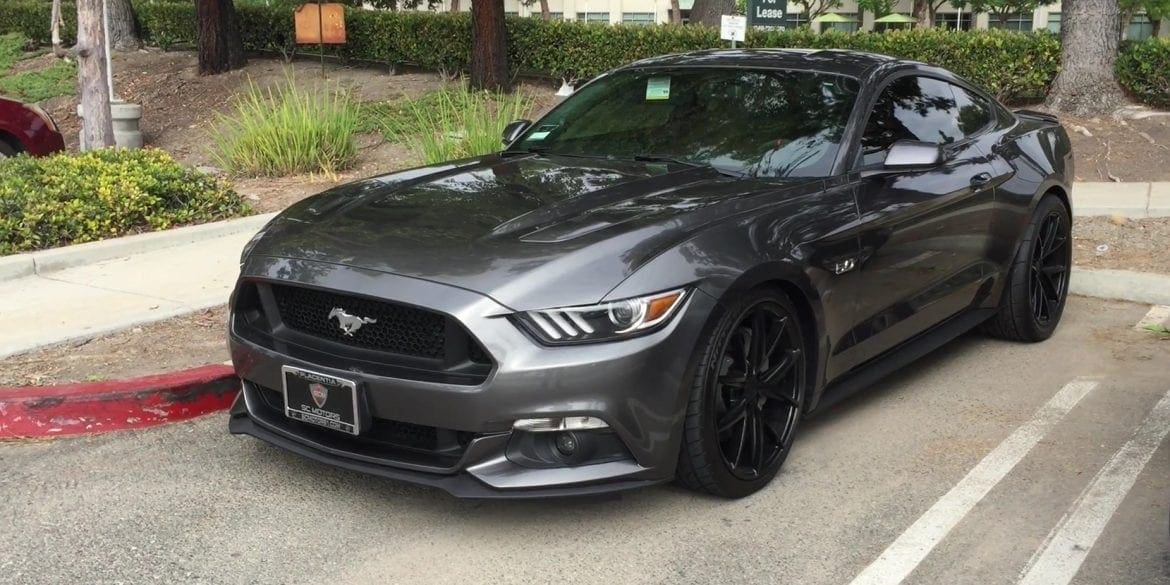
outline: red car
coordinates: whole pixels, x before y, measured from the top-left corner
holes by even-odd
[[[42,156],[64,150],[64,140],[52,118],[40,108],[33,104],[27,104],[8,98],[0,97],[0,158],[11,157],[25,151],[33,156]]]

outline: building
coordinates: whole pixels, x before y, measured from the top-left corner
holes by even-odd
[[[617,24],[644,25],[669,22],[670,0],[548,0],[551,16],[560,19]],[[936,15],[936,26],[951,28],[972,29],[1002,28],[1016,31],[1047,30],[1059,33],[1061,4],[1057,2],[1037,9],[1031,14],[1016,15],[1003,22],[985,13],[975,14],[944,4]],[[835,29],[849,32],[857,30],[875,30],[874,14],[868,11],[859,19],[856,0],[844,0],[843,6],[832,11],[859,20],[855,23],[835,23],[820,25],[824,29]],[[1126,39],[1142,40],[1152,35],[1153,25],[1145,14],[1136,14],[1126,30]],[[505,0],[505,10],[509,15],[528,16],[540,16],[540,6],[538,2],[526,5],[520,0]],[[912,10],[912,0],[900,0],[893,12],[909,15]],[[688,15],[694,0],[680,0],[680,7],[684,20]],[[788,18],[797,26],[809,23],[791,10]],[[434,10],[449,10],[451,0],[444,0],[434,6]],[[1170,22],[1164,21],[1159,36],[1170,37]],[[461,10],[470,10],[470,0],[460,0]],[[790,9],[796,6],[790,3]]]

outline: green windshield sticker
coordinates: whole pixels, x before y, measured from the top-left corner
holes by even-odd
[[[665,100],[669,99],[670,93],[670,77],[652,77],[647,79],[647,84],[645,98],[647,101],[654,100]]]
[[[530,140],[542,140],[548,136],[551,133],[547,131],[541,131],[539,132],[535,132],[531,134],[528,138]]]

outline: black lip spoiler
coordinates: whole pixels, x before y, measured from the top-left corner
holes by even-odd
[[[1060,124],[1058,117],[1052,114],[1028,109],[1019,109],[1013,111],[1016,115],[1020,115],[1049,122],[1055,124]]]

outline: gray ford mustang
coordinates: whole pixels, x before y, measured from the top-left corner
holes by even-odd
[[[799,421],[976,326],[997,337],[1035,343],[1051,336],[1061,317],[1068,288],[1072,160],[1068,136],[1054,117],[1006,109],[982,90],[943,69],[871,54],[837,51],[733,50],[695,52],[640,61],[599,76],[539,120],[508,125],[503,152],[370,178],[305,199],[278,216],[247,245],[231,303],[230,346],[243,389],[231,411],[230,432],[247,434],[319,461],[473,497],[536,497],[607,492],[677,479],[685,486],[726,497],[744,497],[769,483],[789,454]]]

